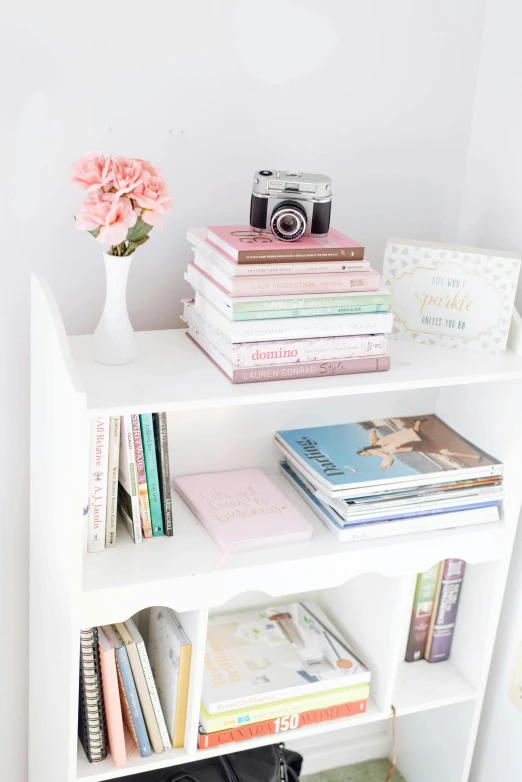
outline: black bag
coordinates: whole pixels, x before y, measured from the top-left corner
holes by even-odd
[[[298,782],[302,764],[302,757],[297,753],[285,749],[283,744],[262,747],[251,750],[238,752],[181,765],[170,769],[164,769],[118,778],[130,782]]]

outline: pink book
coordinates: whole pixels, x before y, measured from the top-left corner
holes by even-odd
[[[98,627],[98,637],[103,693],[110,752],[115,766],[125,766],[127,761],[127,751],[119,689],[114,647],[105,634],[102,627]]]
[[[331,228],[327,236],[322,238],[303,237],[293,242],[280,241],[269,231],[256,231],[249,226],[207,226],[207,241],[225,253],[230,259],[239,264],[248,263],[286,262],[308,260],[362,260],[364,256],[364,247],[335,229]]]
[[[256,467],[232,471],[194,475],[177,478],[174,482],[176,490],[212,537],[226,554],[305,541],[311,538],[313,530],[311,525],[262,471]]]
[[[302,275],[279,275],[259,277],[230,278],[230,290],[224,287],[193,262],[189,266],[189,276],[191,270],[207,279],[224,293],[233,297],[272,296],[298,296],[303,294],[318,293],[328,294],[367,291],[377,291],[380,286],[381,275],[372,269],[368,271]]]
[[[316,361],[259,366],[246,368],[235,368],[206,340],[202,339],[195,329],[189,329],[187,335],[227,377],[234,384],[311,378],[316,377],[328,377],[340,375],[370,373],[390,370],[391,360],[389,355],[385,354],[378,356]]]

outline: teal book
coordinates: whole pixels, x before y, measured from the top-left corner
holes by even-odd
[[[243,311],[233,311],[232,320],[260,320],[285,318],[326,316],[333,315],[386,312],[390,311],[387,304],[361,305],[338,306],[319,308],[304,308],[280,310]]]
[[[163,517],[158,468],[152,414],[139,414],[142,437],[145,466],[151,516],[153,536],[160,536],[164,535]]]

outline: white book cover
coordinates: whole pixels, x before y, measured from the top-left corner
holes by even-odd
[[[167,727],[173,746],[178,747],[183,745],[190,670],[191,644],[173,611],[164,607],[155,607],[150,610],[148,645],[149,657]]]
[[[211,714],[327,691],[350,685],[362,684],[370,681],[370,672],[350,651],[347,643],[331,626],[315,604],[307,601],[230,614],[209,618],[202,695],[202,702],[207,712]]]
[[[150,697],[164,749],[169,750],[172,748],[164,716],[146,647],[142,636],[133,620],[129,618],[125,624],[137,647],[138,652]]]
[[[196,254],[196,263],[200,268],[204,268],[200,262],[203,256],[210,261],[228,277],[243,276],[258,276],[279,274],[283,275],[294,274],[319,273],[346,271],[358,271],[370,269],[370,262],[365,260],[335,261],[307,261],[291,263],[239,264],[234,262],[216,246],[206,241],[207,233],[207,228],[188,229],[187,238]]]
[[[507,252],[399,238],[390,238],[386,246],[383,270],[383,283],[392,293],[391,308],[396,317],[394,338],[422,344],[464,349],[489,353],[500,353],[505,350],[510,326],[521,262],[520,253]]]
[[[233,343],[250,342],[264,342],[272,340],[295,339],[316,337],[384,334],[392,331],[393,317],[392,313],[371,313],[322,317],[276,319],[269,321],[230,321],[223,315],[205,298],[201,296],[197,309],[201,316]],[[185,310],[190,313],[191,304],[185,304]]]
[[[104,550],[105,544],[108,472],[109,444],[109,426],[110,420],[109,416],[96,416],[91,423],[89,482],[88,525],[87,551],[91,553],[97,553]]]
[[[116,545],[117,524],[119,469],[120,429],[120,416],[110,417],[109,432],[108,480],[107,495],[106,526],[106,532],[105,543],[106,547],[112,547]]]
[[[364,335],[317,338],[256,343],[233,343],[208,323],[197,310],[196,306],[186,307],[185,316],[188,324],[201,334],[204,338],[230,362],[233,368],[245,368],[304,362],[352,358],[386,354],[387,339],[386,335]]]
[[[494,523],[499,521],[498,506],[419,517],[387,522],[377,522],[341,528],[332,512],[319,501],[296,476],[280,465],[281,472],[292,486],[320,519],[331,533],[340,543],[350,543],[414,533],[463,527],[485,523]]]
[[[135,543],[142,543],[142,535],[139,502],[139,492],[131,415],[121,416],[119,466],[119,510],[129,532]]]

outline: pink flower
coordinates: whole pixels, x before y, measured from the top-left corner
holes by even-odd
[[[84,154],[82,158],[72,165],[74,171],[74,175],[71,181],[83,189],[90,191],[98,190],[103,187],[110,188],[112,182],[111,165],[111,158],[106,158],[100,151],[91,151]]]
[[[136,205],[136,211],[141,215],[144,222],[153,226],[161,226],[162,222],[159,214],[172,211],[172,198],[168,195],[167,186],[162,176],[155,175],[148,178],[145,176],[143,181],[136,187],[131,196]],[[141,209],[145,210],[142,215]]]
[[[118,195],[126,194],[132,192],[142,181],[143,169],[141,161],[136,159],[121,157],[113,159],[111,168],[112,174],[113,186],[116,188]]]
[[[159,169],[155,167],[148,161],[141,159],[136,160],[141,164],[143,171],[152,176],[158,176],[163,178],[163,174]]]
[[[81,212],[76,217],[76,225],[79,230],[93,231],[99,228],[99,233],[96,238],[101,243],[112,245],[118,245],[126,239],[128,229],[133,227],[137,220],[137,216],[132,207],[130,200],[125,197],[121,198],[115,193],[91,192],[84,201]]]

